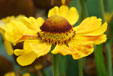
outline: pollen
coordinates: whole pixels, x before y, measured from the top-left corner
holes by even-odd
[[[63,17],[56,15],[54,16],[52,16],[48,18],[40,28],[41,30],[45,32],[58,33],[66,32],[70,30],[71,28],[72,30],[72,27],[68,21]]]
[[[69,42],[75,35],[75,32],[72,27],[66,19],[60,16],[54,15],[56,16],[49,17],[41,27],[40,26],[41,32],[38,32],[38,37],[42,40],[48,43],[57,44],[65,44]]]

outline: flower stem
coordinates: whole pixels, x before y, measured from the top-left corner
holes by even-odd
[[[86,6],[86,0],[80,0],[81,10],[81,21],[88,16],[88,14]]]
[[[111,43],[109,42],[106,43],[107,53],[107,60],[108,64],[107,62],[108,66],[107,64],[108,70],[108,76],[112,76],[112,57],[111,53],[112,55],[111,48]]]
[[[79,67],[78,65],[79,69],[79,76],[83,76],[83,66],[82,59],[79,59],[78,64],[79,62]]]
[[[111,12],[111,3],[110,2],[112,1],[108,0],[105,0],[106,6],[106,10],[107,12]]]
[[[102,44],[97,46],[96,47],[94,52],[96,64],[97,72],[98,76],[107,76],[107,73],[105,67],[104,61],[103,50],[102,52],[103,48],[103,45]]]
[[[47,72],[46,72],[44,68],[41,72],[42,72],[43,76],[49,76]]]
[[[100,11],[100,15],[103,20],[104,21],[105,21],[104,14],[104,9],[103,0],[98,0],[99,5],[98,3]]]
[[[53,76],[60,76],[59,73],[59,55],[57,54],[55,55],[53,55]]]

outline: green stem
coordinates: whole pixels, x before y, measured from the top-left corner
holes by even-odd
[[[110,2],[112,1],[108,0],[105,0],[106,6],[106,10],[107,12],[111,12],[110,8],[111,10],[111,3]]]
[[[104,9],[103,0],[98,0],[99,5],[98,3],[100,11],[100,15],[103,20],[104,21],[105,21],[104,14]]]
[[[80,0],[81,10],[81,21],[88,16],[88,14],[86,4],[86,0]]]
[[[57,54],[55,55],[53,55],[53,76],[60,76],[59,73],[59,55]]]
[[[104,61],[103,50],[102,52],[103,48],[103,45],[102,44],[97,46],[96,47],[94,52],[95,58],[96,63],[97,71],[98,76],[107,76],[107,73],[105,67]]]
[[[79,76],[83,76],[83,66],[82,59],[79,59],[78,64],[79,62],[79,67],[78,65],[79,69]]]
[[[44,76],[49,76],[47,72],[46,72],[44,68],[41,72],[43,75]]]
[[[107,62],[108,72],[108,76],[112,76],[112,56],[111,47],[111,43],[109,42],[106,43],[107,53],[107,60],[108,64]]]

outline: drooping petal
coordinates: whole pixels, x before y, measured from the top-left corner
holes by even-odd
[[[24,54],[24,50],[20,49],[16,49],[15,51],[14,49],[14,54],[17,56]]]
[[[7,23],[7,27],[5,31],[5,35],[6,39],[14,44],[16,44],[16,43],[25,39],[29,37],[30,37],[30,38],[35,36],[36,34],[31,30],[26,27],[28,26],[25,26],[22,22],[16,21],[11,21],[8,25]],[[24,37],[24,38],[23,39],[23,37]]]
[[[63,45],[58,44],[60,45],[56,45],[54,49],[51,51],[53,55],[54,54],[58,54],[59,53],[63,55],[71,55],[72,53],[72,52],[66,44],[61,44]]]
[[[8,40],[5,39],[4,41],[4,45],[7,53],[9,54],[7,55],[13,55],[13,48],[11,44]]]
[[[60,8],[58,7],[57,6],[49,10],[48,17],[55,16],[53,15],[58,15],[63,17],[67,19],[71,25],[73,25],[77,22],[79,17],[78,12],[75,7],[71,7],[69,10],[67,6],[62,5]]]
[[[17,62],[22,66],[24,66],[29,65],[33,63],[37,57],[37,54],[32,51],[32,52],[27,53],[20,55],[22,56],[17,57]]]
[[[5,37],[5,25],[4,24],[0,24],[0,32],[3,38],[6,51],[7,51],[8,55],[12,55],[13,53],[13,49],[11,44]]]
[[[26,40],[24,43],[25,54],[26,53],[27,53],[31,51],[33,51],[37,54],[37,58],[38,57],[45,55],[50,51],[51,47],[51,45],[44,42],[42,42],[39,40]]]
[[[92,16],[93,17],[89,17],[83,20],[80,24],[80,25],[77,26],[73,29],[77,32],[76,33],[82,34],[89,33],[93,31],[98,31],[96,30],[100,28],[102,23],[101,20],[102,19],[97,19],[96,17]]]
[[[94,50],[94,49],[93,45],[76,45],[73,43],[69,43],[69,45],[68,43],[69,47],[73,52],[72,57],[73,55],[73,59],[79,59],[86,56],[90,55]]]
[[[40,26],[44,23],[44,19],[41,17],[40,17],[36,19],[32,17],[28,18],[26,17],[25,16],[22,20],[25,25],[30,29],[37,33],[39,30],[40,32]]]

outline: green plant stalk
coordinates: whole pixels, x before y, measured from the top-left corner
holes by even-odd
[[[60,76],[66,76],[66,73],[67,69],[66,71],[67,67],[67,56],[65,56],[59,55],[60,59],[58,60],[60,60],[59,64],[61,65],[59,65],[60,71]]]
[[[53,55],[53,76],[60,76],[59,73],[60,73],[59,70],[59,55],[57,54],[55,55]]]
[[[86,4],[86,0],[80,0],[81,10],[81,21],[88,16],[88,14]]]
[[[111,53],[112,55],[111,48],[111,42],[107,42],[106,44],[107,52],[107,63],[108,61],[107,65],[108,69],[107,67],[108,71],[108,76],[112,76],[112,57]]]
[[[45,69],[44,68],[41,72],[43,76],[49,76]]]
[[[107,10],[105,11],[110,12],[111,12],[111,3],[110,2],[112,1],[108,0],[105,0]]]
[[[81,16],[80,14],[81,18],[80,16],[80,22],[85,18],[88,16],[87,8],[86,7],[86,0],[80,0],[81,10]],[[79,59],[78,62],[79,74],[79,76],[83,76],[84,75],[83,72],[83,67],[84,69],[83,64],[83,59]]]
[[[108,43],[106,44],[106,47],[107,47],[107,60],[108,60],[108,66],[107,66],[107,69],[108,69],[108,76],[112,76],[112,60],[111,60],[111,50],[110,50],[110,47],[111,45]],[[103,5],[103,0],[98,0],[99,6],[100,7],[100,14],[101,14],[101,17],[103,19],[103,21],[105,21],[105,18],[104,18],[104,5]],[[106,69],[105,69],[105,65],[103,67],[105,74],[107,74]],[[106,1],[109,3],[109,0]],[[109,8],[109,6],[107,8]],[[104,60],[103,63],[104,63]],[[108,45],[109,45],[109,46]],[[98,65],[98,64],[97,64]],[[101,67],[100,68],[101,68]],[[101,70],[101,69],[100,70]]]
[[[104,9],[103,0],[98,0],[99,9],[100,11],[100,15],[103,20],[104,21],[105,21],[104,14]]]
[[[79,72],[79,76],[83,76],[83,66],[82,59],[79,59],[78,63],[79,65],[78,64]]]
[[[98,76],[107,76],[107,73],[105,68],[104,61],[103,50],[102,52],[103,48],[103,44],[96,46],[94,53],[95,57],[96,64],[97,70],[97,72]]]

